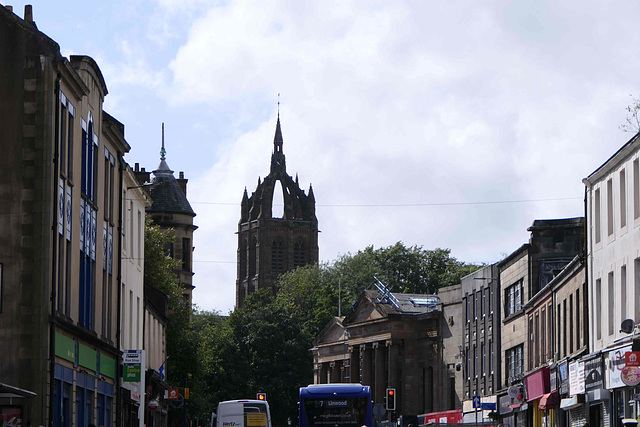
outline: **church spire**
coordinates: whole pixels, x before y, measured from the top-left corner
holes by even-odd
[[[271,160],[271,173],[280,172],[286,173],[286,169],[285,158],[283,151],[283,141],[280,122],[279,111],[279,106],[280,102],[278,100],[278,112],[277,121],[274,139],[274,149]]]

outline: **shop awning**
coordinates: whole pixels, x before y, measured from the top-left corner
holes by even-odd
[[[560,404],[560,408],[563,409],[571,409],[581,405],[584,404],[585,399],[585,395],[583,394],[578,394],[566,399],[562,399]]]
[[[36,396],[36,393],[23,389],[17,387],[2,383],[0,383],[0,398],[21,398],[32,397]]]
[[[553,391],[555,392],[548,393],[543,395],[540,400],[539,405],[538,405],[540,409],[546,410],[555,408],[557,405],[558,400],[558,396],[557,391]]]

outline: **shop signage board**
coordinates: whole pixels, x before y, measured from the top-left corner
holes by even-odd
[[[625,366],[630,367],[639,367],[640,365],[640,352],[638,351],[629,351],[625,352]]]
[[[140,365],[123,365],[123,382],[141,382],[141,369]]]
[[[631,351],[632,345],[628,345],[615,350],[609,351],[606,366],[606,372],[605,376],[607,389],[612,389],[626,386],[622,380],[621,373],[625,366],[625,353]]]
[[[640,384],[640,368],[633,366],[626,366],[621,372],[621,379],[624,384],[628,386],[632,386],[633,387]]]
[[[585,362],[580,361],[569,363],[569,394],[573,395],[585,393],[584,363]]]
[[[587,391],[598,390],[604,388],[603,377],[602,359],[599,354],[598,356],[584,361],[585,371],[585,390]]]
[[[557,389],[559,390],[559,394],[564,395],[569,394],[569,389],[568,366],[568,362],[564,361],[557,365],[557,378],[558,384]]]

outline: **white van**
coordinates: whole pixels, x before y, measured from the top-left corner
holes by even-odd
[[[269,406],[266,401],[258,400],[233,400],[220,402],[217,409],[215,427],[272,427]]]

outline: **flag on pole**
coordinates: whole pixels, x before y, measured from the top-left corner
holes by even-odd
[[[160,375],[162,380],[164,380],[166,379],[165,368],[166,363],[168,358],[168,356],[167,356],[162,364],[159,369],[158,372]]]

